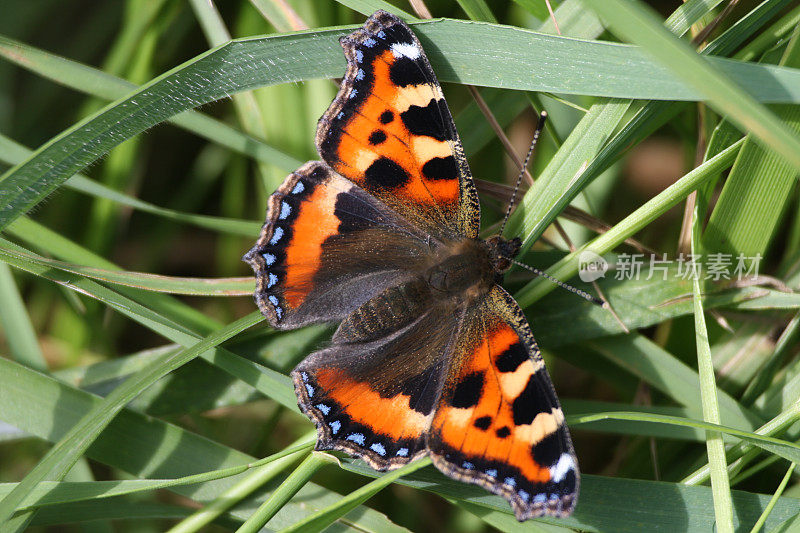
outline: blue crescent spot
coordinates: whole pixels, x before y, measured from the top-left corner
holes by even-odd
[[[305,372],[301,372],[301,377],[304,382],[307,382],[308,380],[308,374]]]
[[[381,30],[376,34],[378,38],[383,39],[385,38],[385,34],[383,30]]]
[[[321,403],[314,406],[324,414],[322,415],[328,415],[330,411],[330,407],[324,404]]]
[[[356,61],[360,63],[361,62],[363,61],[363,52],[357,49],[355,54],[356,56]]]
[[[339,431],[341,427],[341,423],[337,420],[332,422],[331,421],[330,426],[331,430],[334,435]]]
[[[504,484],[508,485],[512,487],[516,486],[516,481],[514,478],[510,477],[506,477],[504,480]]]
[[[276,305],[275,310],[278,320],[282,318],[283,311],[281,307],[277,307]]]
[[[373,443],[370,447],[370,449],[382,456],[386,456],[386,451],[383,445],[379,443]]]
[[[302,193],[305,189],[305,187],[302,181],[298,181],[294,187],[291,192],[293,194],[298,194]]]
[[[475,467],[474,466],[471,462],[465,461],[461,464],[464,469],[471,470]]]
[[[342,119],[344,116],[345,115],[344,112],[339,112],[339,114],[337,116],[338,119]]]
[[[363,70],[361,69],[359,69],[356,74],[355,79],[359,81],[363,80],[365,76],[365,74]]]
[[[272,273],[269,273],[269,278],[267,288],[270,288],[274,286],[278,281],[278,276]]]
[[[351,441],[363,446],[365,441],[365,437],[363,434],[359,433],[354,433],[349,435],[348,435],[345,440]]]
[[[262,254],[267,266],[270,266],[275,263],[276,259],[275,255],[269,253]]]
[[[485,471],[486,472],[484,473],[493,478],[496,478],[498,473],[496,469],[490,469]]]
[[[273,306],[277,306],[279,302],[276,296],[274,295],[270,295],[269,294],[268,299]]]
[[[396,456],[405,457],[407,457],[409,452],[408,448],[404,447],[402,447],[396,452]]]
[[[540,493],[541,494],[537,494],[533,499],[534,504],[542,504],[546,502],[547,500],[547,495]]]
[[[358,92],[354,87],[349,94],[347,99],[351,99],[357,96]]]
[[[284,234],[284,232],[283,228],[279,227],[275,227],[273,234],[269,242],[270,245],[274,245],[281,239]]]
[[[306,389],[309,397],[313,397],[315,391],[314,387],[308,384],[306,384]]]
[[[519,490],[518,493],[519,497],[525,502],[527,503],[528,502],[530,498],[530,494],[523,490]]]
[[[281,206],[281,210],[279,215],[279,219],[283,220],[287,218],[291,213],[291,206],[284,201],[282,201]]]
[[[373,47],[376,43],[376,41],[375,40],[371,38],[368,38],[363,41],[363,44],[369,48]]]

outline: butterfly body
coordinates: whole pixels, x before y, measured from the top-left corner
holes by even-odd
[[[480,212],[476,191],[447,104],[420,44],[407,25],[395,16],[379,10],[359,30],[341,40],[349,64],[339,95],[319,122],[316,141],[322,160],[309,162],[289,176],[269,200],[267,218],[258,241],[244,258],[256,271],[256,302],[273,327],[286,330],[321,321],[340,324],[329,345],[307,357],[291,372],[300,408],[318,427],[317,449],[346,451],[380,470],[396,468],[429,454],[437,468],[453,478],[477,484],[508,499],[519,521],[542,515],[565,516],[573,512],[578,488],[577,464],[563,414],[523,312],[499,283],[520,249],[520,239],[478,238]]]

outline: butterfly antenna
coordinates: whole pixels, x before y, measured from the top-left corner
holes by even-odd
[[[521,184],[521,181],[526,171],[531,158],[548,115],[546,111],[541,111],[536,128],[534,132],[532,141],[518,175],[516,181],[512,194],[510,198],[504,218],[498,234],[502,235],[505,226],[514,206],[517,193]]]
[[[552,282],[558,286],[571,292],[605,309],[608,308],[608,304],[605,302],[580,289],[574,287],[551,276],[545,272],[536,268],[517,261],[513,259],[509,260],[515,265],[528,270]]]

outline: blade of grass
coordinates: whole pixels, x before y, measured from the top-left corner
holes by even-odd
[[[571,415],[567,417],[569,424],[581,424],[605,420],[626,420],[657,423],[662,424],[703,429],[709,432],[724,434],[736,437],[776,455],[795,462],[800,456],[800,445],[787,441],[762,435],[756,433],[743,431],[718,424],[678,417],[640,412],[604,412],[588,415]]]
[[[20,509],[30,509],[81,501],[96,500],[202,483],[230,477],[277,462],[282,459],[295,456],[312,448],[315,440],[313,435],[305,437],[300,444],[290,446],[281,451],[254,462],[171,479],[156,479],[83,482],[45,481],[39,484],[21,504]],[[0,487],[0,497],[4,497],[16,487],[18,483],[2,483]]]
[[[776,491],[759,519],[751,530],[751,533],[757,533],[762,529],[765,522],[773,508],[782,494],[791,478],[793,472],[796,466],[796,462],[792,462],[789,467]]]
[[[259,488],[272,479],[295,462],[296,456],[279,464],[274,463],[262,465],[250,475],[239,482],[202,509],[198,510],[189,517],[172,527],[168,533],[188,533],[200,530],[215,520],[231,507],[250,495]],[[316,433],[312,432],[299,440],[302,451],[310,452],[316,439]],[[269,500],[274,499],[276,495],[288,481],[288,478],[274,491]],[[288,459],[288,454],[283,455]],[[252,516],[244,523],[251,520]]]
[[[766,255],[767,247],[776,231],[799,175],[798,170],[773,151],[765,148],[754,139],[752,134],[748,134],[744,144],[725,183],[709,220],[703,239],[703,247],[710,252],[724,252],[752,257]],[[795,68],[800,67],[800,28],[796,28],[778,64]],[[800,106],[771,106],[772,110],[780,117],[790,131],[796,135],[800,134]]]
[[[584,0],[587,4],[605,20],[611,30],[630,41],[639,45],[686,83],[702,93],[710,106],[756,137],[762,145],[768,146],[786,159],[795,169],[800,169],[800,140],[772,113],[759,103],[744,89],[722,72],[715,64],[700,56],[687,44],[677,39],[663,27],[653,12],[638,2],[619,0]]]
[[[284,533],[307,532],[315,532],[323,530],[339,518],[346,515],[362,503],[393,482],[403,477],[431,464],[430,458],[423,458],[396,470],[383,474],[375,480],[343,497],[340,501],[283,530]]]
[[[234,40],[170,71],[65,131],[38,149],[32,157],[0,177],[0,229],[39,202],[71,176],[121,142],[178,113],[237,92],[271,84],[321,77],[342,75],[342,57],[331,41],[343,34],[343,30],[320,30],[258,39]],[[431,39],[436,46],[427,47],[440,78],[480,85],[574,93],[609,95],[599,89],[607,80],[615,85],[614,95],[635,98],[655,98],[654,90],[670,89],[663,98],[681,98],[685,88],[684,83],[673,84],[674,75],[660,71],[634,48],[561,38],[504,26],[482,23],[439,20],[416,23],[414,27],[425,40]],[[720,62],[719,69],[737,73],[735,79],[753,86],[754,92],[771,101],[770,91],[779,99],[800,99],[800,72],[776,67]],[[464,56],[449,55],[443,62],[435,50],[456,50]],[[493,42],[491,54],[485,55],[486,50],[475,44]],[[583,85],[582,90],[570,85],[577,82]],[[598,71],[606,73],[601,77],[591,76]],[[298,60],[313,56],[316,61]],[[526,73],[536,71],[538,76],[532,77]]]
[[[213,333],[190,348],[171,356],[136,374],[127,380],[110,394],[101,405],[91,411],[63,437],[25,477],[14,490],[0,502],[0,522],[7,521],[32,489],[47,476],[53,476],[56,480],[62,478],[99,434],[127,403],[131,401],[142,390],[164,375],[220,344],[263,319],[259,312],[254,312]]]
[[[237,533],[255,533],[261,530],[290,499],[302,488],[321,467],[330,464],[336,460],[327,453],[311,452],[304,460],[280,485],[271,495],[245,522],[237,531]]]
[[[586,249],[602,255],[610,251],[660,216],[708,179],[712,178],[732,163],[743,142],[740,140],[687,174],[632,213],[606,233],[596,238],[575,252],[571,253],[547,270],[547,274],[561,280],[568,279],[577,273],[579,254]],[[525,308],[555,288],[555,285],[541,278],[537,278],[515,293],[515,298],[522,308]]]
[[[42,371],[48,371],[48,366],[39,346],[38,341],[25,305],[22,300],[15,280],[7,264],[0,262],[0,325],[5,333],[5,340],[8,344],[9,354],[16,360],[31,368]]]
[[[692,283],[695,325],[695,336],[700,384],[700,394],[704,421],[717,425],[720,425],[720,412],[714,368],[705,320],[703,304],[703,282],[700,276],[695,276]],[[731,498],[724,443],[720,432],[708,430],[706,434],[706,443],[716,521],[715,522],[717,530],[724,533],[733,533],[733,506]],[[701,222],[696,204],[692,218],[691,243],[691,253],[701,257],[704,250],[700,246]]]
[[[251,463],[255,458],[164,421],[145,416],[126,408],[112,422],[87,451],[90,458],[140,477],[173,478],[220,468],[235,467]],[[0,411],[8,422],[46,441],[57,441],[85,414],[101,404],[102,399],[0,357]],[[277,529],[295,522],[298,518],[337,501],[341,496],[310,482],[299,494],[300,503],[291,502],[275,519]],[[241,479],[241,475],[190,485],[174,486],[170,490],[199,502],[213,501]],[[353,527],[361,531],[385,532],[399,529],[382,515],[362,506],[345,519]],[[256,509],[252,501],[244,501],[228,513],[243,522]],[[273,481],[267,489],[256,497],[256,502],[277,484]],[[54,514],[64,509],[60,506],[52,506]],[[51,511],[45,508],[39,510],[38,516]],[[288,381],[282,386],[289,390],[291,386]],[[281,388],[273,384],[267,387]]]

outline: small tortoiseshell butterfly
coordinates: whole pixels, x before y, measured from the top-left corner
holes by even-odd
[[[562,517],[570,514],[576,502],[579,478],[575,454],[560,405],[523,312],[499,283],[520,248],[520,239],[478,239],[480,211],[477,194],[455,126],[438,82],[416,36],[405,23],[390,13],[378,11],[358,30],[340,40],[349,65],[338,95],[319,123],[315,142],[323,161],[309,162],[289,176],[270,198],[266,220],[257,243],[244,257],[257,274],[256,303],[275,329],[291,329],[318,322],[341,322],[329,346],[308,356],[292,373],[300,408],[318,426],[317,450],[340,450],[359,457],[378,470],[395,469],[427,454],[447,476],[484,487],[509,501],[519,521],[544,515]]]

